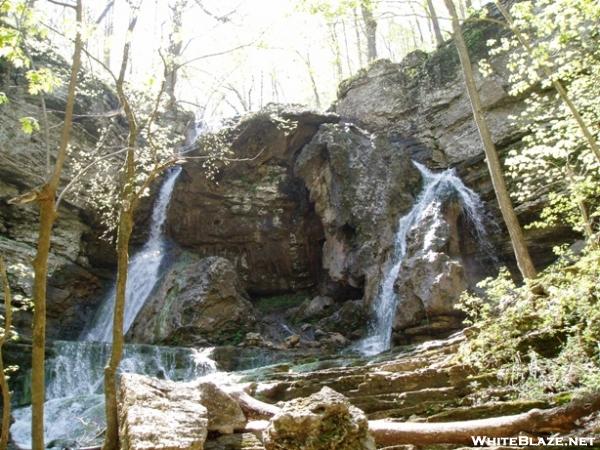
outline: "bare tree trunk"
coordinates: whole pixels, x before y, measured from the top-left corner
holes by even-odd
[[[11,339],[12,333],[11,329],[12,325],[12,296],[5,265],[3,258],[0,255],[0,281],[3,286],[4,304],[4,330],[0,340],[0,388],[2,392],[2,416],[0,442],[0,449],[6,449],[8,445],[11,414],[11,398],[8,383],[8,379],[5,373],[4,361],[2,352],[4,344]]]
[[[71,133],[77,78],[81,62],[82,40],[80,32],[82,25],[82,0],[77,0],[75,8],[76,12],[77,30],[65,111],[65,116],[60,143],[53,172],[48,181],[41,189],[37,199],[40,210],[40,221],[36,255],[33,262],[34,277],[33,296],[34,309],[32,339],[32,377],[31,386],[32,408],[32,450],[41,450],[45,449],[44,440],[45,362],[46,296],[49,252],[52,230],[56,217],[55,203],[57,190],[65,161]]]
[[[544,410],[536,409],[516,415],[458,422],[434,423],[413,423],[391,422],[383,420],[369,421],[369,430],[375,439],[378,446],[386,446],[408,444],[428,445],[435,444],[460,444],[473,445],[472,436],[499,437],[509,437],[516,436],[523,432],[532,434],[554,432],[564,432],[574,428],[577,420],[590,414],[600,408],[600,397],[597,395],[585,401],[581,400],[575,401],[565,406]]]
[[[169,35],[169,42],[168,57],[170,60],[168,66],[165,70],[166,88],[166,92],[169,98],[168,108],[173,111],[176,106],[176,87],[178,79],[178,64],[181,62],[177,61],[181,54],[183,42],[181,36],[182,20],[183,12],[187,4],[187,0],[178,0],[170,7],[172,14],[172,29]]]
[[[566,405],[544,410],[535,409],[520,414],[482,419],[453,422],[394,422],[386,420],[371,420],[368,424],[369,431],[374,438],[378,447],[392,447],[402,445],[462,444],[473,445],[472,436],[499,437],[510,437],[517,436],[521,433],[534,434],[539,433],[566,432],[576,427],[579,420],[600,409],[600,395],[596,394],[571,401]],[[246,393],[231,393],[239,401],[242,408],[250,419],[245,428],[246,432],[261,433],[270,423],[267,419],[279,413],[281,409],[274,405],[266,404],[251,397]]]
[[[321,110],[321,103],[317,85],[316,81],[314,77],[314,71],[311,64],[309,51],[304,57],[298,50],[297,52],[298,56],[302,59],[307,69],[311,86],[313,93],[316,107]]]
[[[374,16],[373,11],[374,6],[371,0],[361,0],[361,10],[365,27],[365,33],[367,41],[367,62],[371,62],[378,58],[377,47],[377,22]]]
[[[466,44],[463,37],[457,13],[452,0],[444,0],[452,19],[454,38],[463,70],[467,90],[471,103],[474,118],[483,144],[489,171],[494,189],[504,221],[508,229],[518,266],[525,279],[533,279],[537,273],[528,251],[522,230],[511,202],[498,155],[484,115],[480,97],[476,86],[471,63]]]
[[[363,55],[362,42],[361,37],[360,26],[356,9],[354,7],[353,12],[354,20],[354,24],[356,40],[357,51],[359,63],[359,67],[362,68],[364,64]]]
[[[348,68],[348,72],[351,77],[352,74],[352,68],[349,49],[347,33],[346,28],[346,24],[344,18],[341,18],[342,27],[342,31],[344,39],[345,51],[346,61]]]
[[[343,79],[343,69],[341,59],[341,54],[338,37],[337,38],[336,23],[330,23],[328,27],[329,27],[331,46],[334,53],[334,62],[336,69],[338,82]]]
[[[556,79],[550,69],[544,63],[540,65],[545,76],[552,81],[553,86],[577,123],[589,146],[599,163],[600,161],[600,149],[592,132],[581,115],[577,107],[571,99],[563,85],[560,81]],[[496,0],[495,4],[503,16],[511,30],[532,59],[535,60],[535,52],[528,40],[515,26],[509,13],[506,9],[500,2]]]
[[[440,26],[437,14],[434,7],[432,0],[427,0],[427,4],[429,12],[429,15],[432,27],[434,31],[435,36],[438,47],[444,44],[444,40],[443,35],[442,35]]]
[[[580,198],[577,202],[578,208],[580,212],[582,220],[585,238],[586,237],[589,241],[594,235],[592,224],[587,205]],[[577,196],[577,193],[573,189],[576,183],[575,179],[575,175],[569,161],[566,162],[565,168],[569,182],[568,184],[570,189],[573,196]]]
[[[123,330],[129,257],[128,253],[130,238],[133,226],[133,217],[135,201],[134,195],[135,163],[135,151],[138,135],[138,129],[135,116],[124,90],[125,77],[130,56],[131,38],[137,22],[139,8],[134,8],[132,17],[129,23],[126,41],[124,45],[119,76],[116,82],[116,89],[119,100],[124,109],[128,124],[128,143],[124,178],[122,182],[121,201],[119,216],[117,243],[117,277],[113,318],[113,330],[111,353],[108,363],[104,370],[105,408],[107,425],[103,450],[119,450],[118,426],[117,372],[122,357],[124,342],[124,330]]]
[[[410,6],[410,8],[412,13],[415,17],[414,16],[414,21],[416,24],[417,29],[419,34],[419,39],[422,46],[425,42],[425,41],[422,29],[419,18],[416,13],[413,3],[411,1]]]

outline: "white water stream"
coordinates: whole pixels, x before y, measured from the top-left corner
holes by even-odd
[[[181,167],[173,167],[166,176],[158,194],[153,209],[148,240],[139,252],[132,257],[129,264],[127,282],[123,333],[127,332],[159,279],[160,269],[168,248],[167,241],[162,230],[167,217],[168,208],[175,183],[181,171]],[[97,313],[90,329],[84,331],[81,339],[86,341],[107,342],[112,342],[112,329],[115,294],[116,294],[114,285],[101,305]]]
[[[477,194],[465,186],[452,168],[438,173],[432,172],[419,163],[413,162],[421,173],[423,180],[423,185],[421,193],[408,213],[399,219],[398,226],[394,242],[394,248],[376,298],[373,304],[374,319],[371,325],[369,335],[357,344],[356,348],[362,353],[368,356],[378,354],[389,349],[391,345],[392,329],[398,301],[398,297],[394,290],[394,284],[407,252],[408,238],[411,231],[419,225],[427,210],[437,203],[442,203],[452,196],[456,197],[460,202],[463,213],[472,225],[478,242],[487,242],[487,236],[484,221],[484,213],[485,209],[483,203]]]

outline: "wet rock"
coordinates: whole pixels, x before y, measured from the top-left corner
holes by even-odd
[[[324,336],[319,339],[320,346],[326,349],[342,348],[348,345],[348,341],[342,334],[333,332],[335,333],[328,333]]]
[[[349,338],[356,338],[361,336],[364,332],[366,323],[368,322],[369,315],[368,310],[363,301],[359,299],[343,302],[339,309],[329,316],[322,319],[317,324],[320,329],[340,333]]]
[[[249,347],[257,346],[261,346],[265,345],[265,340],[261,334],[256,332],[248,332],[245,336],[243,341],[242,341],[241,345]]]
[[[295,334],[287,337],[284,342],[285,342],[285,346],[288,348],[292,348],[297,347],[300,343],[300,336]]]
[[[300,320],[304,320],[312,318],[317,318],[325,314],[329,308],[333,306],[334,302],[333,298],[326,296],[317,296],[309,300],[305,301],[300,307],[296,315]]]
[[[173,382],[155,380],[141,375],[129,374],[123,374],[120,381],[119,404],[119,432],[121,444],[124,450],[158,449],[179,449],[202,450],[207,436],[209,419],[207,408],[201,404],[200,390],[179,389]]]
[[[304,181],[310,193],[310,198],[323,225],[325,241],[323,245],[322,265],[331,279],[343,286],[364,289],[367,303],[373,298],[379,278],[379,264],[392,240],[397,218],[412,205],[413,195],[419,188],[419,177],[416,169],[412,164],[406,148],[400,143],[393,143],[384,136],[374,136],[354,126],[346,124],[323,124],[319,131],[298,156],[294,170]]]
[[[253,331],[256,327],[256,319],[255,312],[241,284],[234,267],[227,259],[219,257],[202,258],[184,251],[172,265],[138,315],[128,334],[131,340],[135,342],[178,345],[202,345],[208,343],[224,344],[229,343],[239,344],[246,332]]]
[[[286,404],[280,413],[272,418],[269,425],[263,434],[263,439],[266,450],[375,450],[374,442],[368,431],[368,422],[363,412],[351,405],[344,396],[329,388],[324,388],[307,398],[294,400]]]
[[[423,319],[442,315],[457,314],[453,307],[467,286],[461,258],[458,225],[460,205],[454,201],[445,202],[441,201],[432,204],[424,214],[422,219],[409,234],[407,254],[401,266],[394,287],[399,299],[394,324],[394,330],[401,330],[417,324]]]

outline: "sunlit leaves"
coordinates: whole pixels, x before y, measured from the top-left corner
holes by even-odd
[[[61,81],[49,68],[42,68],[35,70],[31,70],[26,73],[26,77],[28,81],[28,89],[30,94],[35,95],[42,93],[51,93],[56,88],[61,85]]]
[[[8,103],[8,98],[4,92],[0,92],[0,105],[2,105]]]
[[[38,122],[36,118],[30,117],[23,117],[19,119],[21,126],[22,131],[26,134],[30,135],[34,133],[35,132],[39,131],[40,127]]]
[[[505,162],[514,184],[513,195],[520,202],[543,202],[545,207],[540,216],[530,227],[545,227],[565,224],[580,232],[584,229],[583,209],[588,211],[594,229],[598,230],[600,167],[571,111],[555,90],[554,81],[558,81],[568,90],[568,95],[598,140],[600,133],[600,24],[594,17],[600,17],[600,2],[587,0],[540,0],[536,2],[527,1],[516,3],[511,10],[514,28],[520,32],[529,48],[523,46],[514,33],[498,41],[489,41],[492,56],[506,55],[511,95],[526,95],[524,102],[526,106],[513,121],[525,134],[522,144],[511,152]],[[482,63],[480,69],[483,74],[491,75],[491,65]]]

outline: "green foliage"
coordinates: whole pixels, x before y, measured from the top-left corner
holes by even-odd
[[[34,133],[35,132],[39,131],[40,127],[38,121],[33,117],[23,117],[19,119],[19,120],[21,124],[21,128],[24,133],[30,135]]]
[[[33,10],[26,1],[16,0],[5,0],[0,3],[0,60],[6,60],[13,68],[22,69],[30,68],[32,64],[27,48],[33,46],[26,41],[30,39],[39,40],[45,36],[45,31],[39,24],[38,20]],[[30,94],[35,95],[49,93],[61,84],[61,80],[48,68],[41,68],[37,69],[29,69],[24,73],[28,81],[28,90]],[[24,117],[20,119],[22,131],[27,135],[39,130],[38,119],[31,117]],[[0,92],[0,105],[7,103],[9,99],[4,92]]]
[[[600,322],[598,270],[600,266],[600,249],[587,249],[579,258],[566,251],[557,262],[542,273],[536,283],[543,288],[544,294],[533,294],[528,286],[516,287],[505,270],[495,279],[484,280],[479,286],[483,291],[483,295],[464,294],[461,300],[460,307],[465,313],[476,331],[462,347],[460,353],[463,361],[483,371],[497,369],[501,379],[515,386],[523,397],[539,397],[551,393],[581,389],[600,389]]]
[[[41,93],[49,93],[62,84],[62,81],[48,68],[43,68],[36,70],[31,70],[26,73],[26,77],[29,83],[28,86],[29,93],[33,95],[37,95]]]
[[[507,55],[506,67],[510,70],[511,95],[529,94],[525,100],[526,109],[513,119],[514,124],[526,134],[521,148],[511,151],[506,161],[509,175],[514,181],[513,197],[520,202],[545,200],[545,207],[539,219],[529,226],[537,228],[566,224],[578,231],[584,231],[586,227],[597,233],[600,213],[600,166],[571,111],[551,84],[556,80],[562,84],[596,140],[600,137],[600,49],[600,3],[592,0],[541,0],[534,2],[528,1],[516,3],[511,10],[515,30],[519,31],[530,48],[524,47],[515,35],[489,41],[492,55]],[[482,73],[489,75],[492,69],[488,63],[482,63]]]

